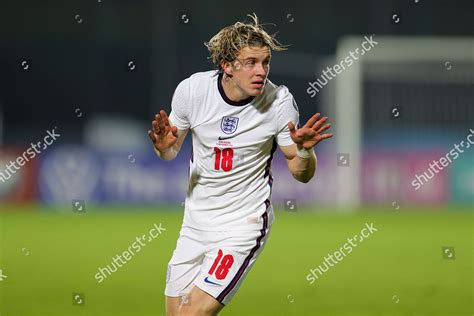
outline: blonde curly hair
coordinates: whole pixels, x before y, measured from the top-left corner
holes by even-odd
[[[227,62],[232,62],[236,60],[241,49],[248,46],[257,46],[259,47],[266,46],[275,51],[281,51],[286,50],[288,46],[280,43],[275,39],[276,34],[269,35],[259,23],[258,18],[254,12],[252,15],[248,15],[253,21],[253,23],[246,23],[238,22],[222,29],[207,42],[204,43],[210,54],[208,58],[220,72],[222,70],[220,65],[222,61]]]

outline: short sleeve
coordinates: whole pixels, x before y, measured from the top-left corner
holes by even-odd
[[[279,146],[288,146],[294,144],[293,140],[291,138],[289,129],[287,125],[291,121],[297,127],[299,123],[299,113],[297,105],[291,93],[287,92],[282,101],[278,107],[278,115],[277,120],[278,122],[276,139]]]
[[[190,99],[190,89],[189,78],[182,81],[177,87],[174,93],[172,100],[171,108],[172,108],[169,118],[172,124],[181,130],[186,130],[190,128],[190,124],[189,119],[191,106]]]

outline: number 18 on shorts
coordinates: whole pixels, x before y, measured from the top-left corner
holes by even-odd
[[[186,227],[182,227],[177,246],[169,263],[166,286],[165,295],[172,297],[180,297],[186,295],[194,285],[209,294],[222,304],[227,304],[235,294],[240,285],[260,254],[266,242],[270,230],[266,225],[265,221],[262,229],[258,231],[214,232],[205,232]]]

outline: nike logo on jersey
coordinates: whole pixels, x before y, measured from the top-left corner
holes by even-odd
[[[219,135],[218,140],[224,140],[229,139],[234,137],[235,135],[231,136],[225,137],[222,136],[220,136]]]
[[[207,279],[209,278],[207,276],[204,280],[205,282],[211,284],[216,285],[220,285],[220,284],[213,282]]]

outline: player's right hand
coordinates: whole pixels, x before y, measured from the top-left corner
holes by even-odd
[[[155,148],[162,153],[172,148],[176,143],[178,138],[178,134],[177,127],[171,126],[167,115],[163,109],[157,114],[152,122],[152,130],[148,130],[148,135],[152,142]]]

